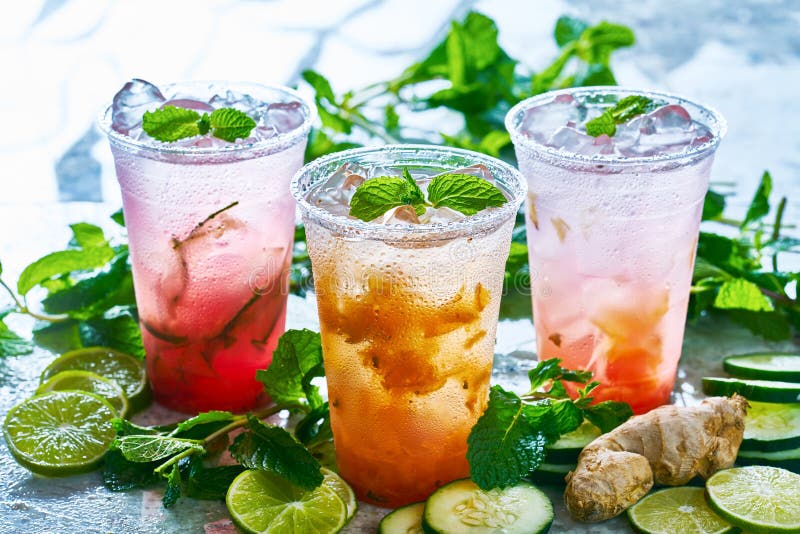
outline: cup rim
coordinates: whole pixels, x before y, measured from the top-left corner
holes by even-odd
[[[113,129],[111,120],[112,102],[105,105],[96,122],[101,131],[107,135],[111,143],[132,150],[142,151],[153,154],[206,157],[210,155],[220,155],[229,154],[241,157],[247,152],[255,152],[259,154],[279,152],[294,145],[308,134],[317,115],[317,109],[313,102],[294,89],[278,84],[266,84],[257,82],[210,80],[192,80],[170,83],[159,87],[161,91],[177,88],[190,88],[194,86],[218,85],[223,88],[236,90],[241,89],[246,91],[248,87],[258,90],[273,91],[283,96],[287,96],[300,101],[305,115],[303,123],[289,132],[279,133],[272,137],[251,143],[231,143],[227,145],[210,147],[178,146],[169,143],[146,139],[142,140],[134,139]]]
[[[326,155],[307,164],[296,173],[291,181],[290,190],[301,211],[305,224],[312,222],[346,238],[392,242],[434,242],[491,233],[510,218],[514,218],[527,193],[527,184],[520,171],[507,163],[491,156],[463,149],[435,145],[413,144],[396,144],[350,149]],[[403,165],[403,161],[423,166],[427,164],[432,167],[445,168],[449,165],[454,169],[476,164],[486,165],[509,198],[504,205],[452,222],[440,223],[389,225],[375,224],[334,214],[309,202],[306,198],[307,192],[324,178],[318,178],[309,182],[309,178],[322,173],[333,172],[339,165],[375,154],[386,155],[390,163]]]
[[[570,88],[546,92],[523,100],[511,108],[505,116],[505,126],[511,137],[512,141],[516,147],[523,147],[552,162],[559,162],[595,165],[626,166],[652,165],[685,160],[698,159],[714,152],[727,132],[727,121],[715,108],[697,102],[677,94],[658,90],[635,89],[623,86],[588,86],[577,88]],[[638,156],[630,157],[611,154],[584,155],[565,151],[544,145],[523,134],[520,128],[522,113],[535,106],[550,101],[560,95],[569,95],[614,94],[622,96],[636,95],[664,99],[673,104],[688,105],[708,119],[702,123],[709,128],[713,135],[712,139],[702,144],[679,153],[666,153],[649,156]]]

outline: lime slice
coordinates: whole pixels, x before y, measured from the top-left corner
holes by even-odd
[[[22,465],[35,473],[50,476],[70,475],[90,471],[100,463],[115,435],[110,421],[117,416],[116,411],[107,400],[97,395],[81,391],[53,391],[28,399],[9,410],[3,425],[3,434],[11,454]]]
[[[648,495],[627,510],[628,517],[635,530],[648,534],[671,534],[675,533],[688,534],[719,534],[733,531],[734,527],[715,513],[706,502],[703,488],[691,487],[677,487],[654,492]]]
[[[81,370],[91,372],[116,382],[123,390],[127,396],[131,411],[135,412],[147,406],[150,400],[150,394],[143,362],[127,354],[103,347],[89,347],[71,351],[63,354],[46,367],[41,376],[41,382],[45,382],[60,372],[68,370]]]
[[[294,486],[280,476],[265,471],[255,470],[247,470],[240,474],[229,487],[226,498],[227,507],[233,521],[239,528],[248,533],[291,534],[320,534],[337,532],[345,525],[347,518],[347,507],[334,489],[324,483],[314,490],[305,490]]]
[[[356,497],[352,489],[339,475],[332,471],[323,467],[321,470],[324,476],[323,483],[335,491],[345,504],[346,508],[346,522],[349,522],[354,516],[358,508]]]
[[[36,389],[36,394],[45,393],[51,391],[76,390],[84,391],[96,394],[106,399],[116,410],[119,418],[124,418],[128,409],[128,402],[125,393],[116,382],[87,371],[71,370],[58,373]]]
[[[706,481],[706,491],[711,507],[721,516],[742,529],[754,533],[800,533],[800,475],[777,467],[761,466],[749,466],[719,471]]]

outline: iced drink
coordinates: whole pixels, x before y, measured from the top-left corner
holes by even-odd
[[[291,177],[301,166],[313,109],[291,90],[254,84],[191,83],[158,87],[140,80],[132,80],[116,96],[100,122],[109,136],[122,195],[138,310],[150,381],[157,401],[171,408],[188,413],[213,409],[243,411],[259,403],[263,388],[254,380],[256,370],[266,368],[285,324],[288,272],[292,255],[295,203],[288,190]],[[142,113],[171,105],[208,114],[221,107],[238,108],[257,122],[249,137],[230,142],[205,134],[168,143],[155,140],[142,131]]]
[[[293,180],[292,189],[303,214],[316,289],[333,432],[339,469],[361,499],[384,506],[397,506],[426,499],[434,489],[451,480],[470,475],[466,458],[467,436],[486,406],[504,271],[516,212],[524,197],[524,184],[518,172],[504,163],[479,154],[452,149],[403,145],[341,152],[307,165]],[[508,202],[469,217],[448,208],[429,208],[419,215],[408,206],[395,207],[369,223],[348,216],[350,198],[358,185],[377,176],[398,176],[406,166],[424,192],[434,175],[456,171],[482,177],[494,183],[504,194]]]
[[[526,218],[532,286],[533,313],[539,358],[561,358],[568,368],[591,369],[602,386],[595,391],[596,400],[613,399],[627,401],[638,414],[669,401],[681,349],[700,221],[714,153],[725,130],[723,119],[713,111],[673,95],[612,88],[585,88],[543,94],[518,104],[507,114],[506,124],[514,142],[520,169],[528,180]],[[614,135],[588,136],[585,124],[628,95],[642,95],[653,100],[647,111],[617,125]]]

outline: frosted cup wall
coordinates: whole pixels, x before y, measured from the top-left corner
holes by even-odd
[[[584,156],[544,146],[519,131],[525,111],[553,99],[559,93],[549,93],[524,101],[510,111],[505,122],[514,142],[520,169],[528,181],[526,219],[532,287],[533,312],[539,358],[562,358],[566,367],[591,369],[602,384],[593,394],[597,400],[615,399],[629,402],[637,414],[669,402],[681,349],[700,221],[715,150],[724,132],[724,122],[716,113],[672,95],[640,92],[614,88],[588,88],[560,92],[579,97],[596,93],[619,95],[642,94],[684,106],[695,120],[704,123],[714,136],[711,140],[680,153],[633,157],[614,155]]]
[[[313,109],[303,102],[304,122],[297,129],[251,143],[217,143],[216,147],[199,148],[132,139],[110,128],[110,108],[100,120],[109,137],[122,195],[141,330],[146,353],[149,377],[156,400],[168,407],[189,413],[214,409],[244,411],[263,401],[263,387],[254,379],[256,370],[266,368],[285,325],[288,278],[294,234],[295,204],[289,192],[290,177],[301,167]],[[269,102],[304,101],[289,89],[250,84],[222,84],[222,90],[232,89]],[[172,86],[166,90],[186,92],[199,99],[220,85],[195,83]]]
[[[315,281],[334,439],[340,473],[350,482],[361,499],[388,507],[423,500],[437,487],[449,481],[470,475],[466,459],[467,435],[486,406],[505,265],[516,212],[524,197],[524,184],[519,172],[498,160],[474,153],[454,149],[402,145],[340,152],[313,162],[296,175],[291,188],[301,208]],[[387,169],[387,173],[399,174],[405,165],[412,172],[434,174],[481,163],[489,168],[510,201],[502,207],[448,224],[378,225],[335,215],[307,201],[305,195],[347,162]]]

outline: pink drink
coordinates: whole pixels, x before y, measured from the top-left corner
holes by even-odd
[[[669,402],[681,349],[701,214],[714,154],[725,128],[723,119],[713,111],[671,95],[609,88],[585,88],[546,94],[524,101],[510,111],[506,123],[514,141],[520,168],[529,183],[526,217],[532,285],[533,310],[539,358],[561,358],[568,368],[590,368],[602,386],[595,391],[595,400],[615,399],[629,402],[637,414]],[[604,95],[619,98],[638,93],[659,101],[660,108],[617,127],[614,137],[585,135],[585,123],[613,103],[602,103]]]
[[[263,387],[254,379],[256,370],[266,368],[284,327],[295,218],[295,203],[289,192],[290,177],[301,167],[312,110],[291,90],[251,84],[224,85],[202,83],[168,86],[162,95],[149,83],[134,80],[115,97],[113,125],[111,107],[102,119],[110,140],[122,194],[141,329],[146,351],[149,377],[157,401],[171,408],[189,413],[214,409],[244,411],[263,401]],[[137,123],[145,109],[158,108],[166,100],[178,106],[196,108],[237,107],[259,122],[251,138],[231,143],[205,135],[163,144],[142,133]]]

